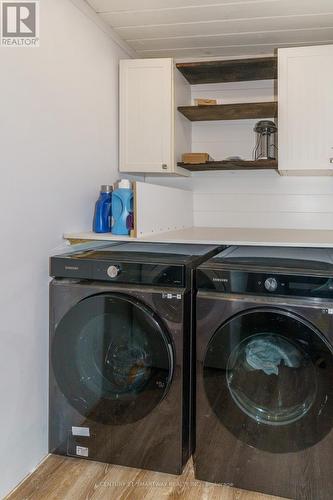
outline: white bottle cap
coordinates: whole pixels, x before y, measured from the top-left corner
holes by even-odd
[[[123,179],[119,181],[118,188],[125,189],[131,189],[132,186],[130,181],[127,179]]]

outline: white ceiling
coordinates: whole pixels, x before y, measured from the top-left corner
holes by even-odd
[[[288,46],[333,43],[333,0],[86,0],[93,8],[140,57],[173,57],[178,58],[213,57],[225,57],[272,54],[275,48]]]

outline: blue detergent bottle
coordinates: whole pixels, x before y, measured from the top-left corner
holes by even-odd
[[[112,234],[117,235],[129,235],[132,227],[133,203],[133,191],[131,188],[131,181],[123,179],[118,183],[118,188],[113,191],[112,196]]]
[[[104,233],[111,232],[111,208],[112,192],[113,188],[109,185],[102,185],[101,188],[100,195],[95,205],[95,209],[93,223],[93,231],[96,233]]]

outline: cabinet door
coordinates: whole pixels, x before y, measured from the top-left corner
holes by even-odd
[[[279,169],[283,175],[333,175],[333,129],[332,125],[333,107],[333,45],[322,46],[280,49],[278,53],[278,92],[279,156]]]
[[[173,168],[173,130],[174,126],[173,95],[173,64],[172,59],[158,59],[120,60],[120,171],[127,172],[151,172],[156,173],[171,172]]]

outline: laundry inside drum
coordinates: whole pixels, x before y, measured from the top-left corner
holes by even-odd
[[[268,333],[263,333],[248,337],[235,347],[229,357],[227,365],[226,376],[228,388],[233,399],[241,411],[258,422],[269,425],[286,425],[297,421],[306,415],[315,401],[317,392],[317,379],[315,367],[311,359],[302,349],[299,345],[280,335]]]

